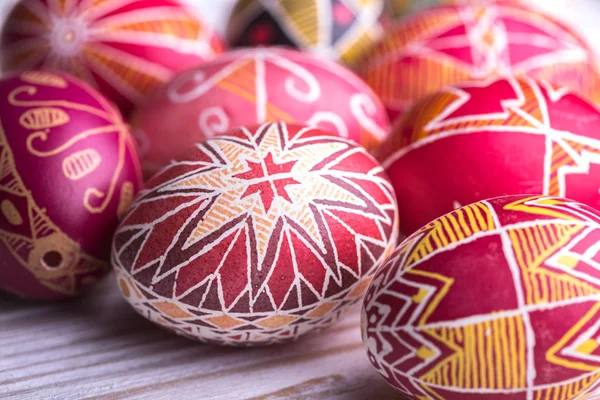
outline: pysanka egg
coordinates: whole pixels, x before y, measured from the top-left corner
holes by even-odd
[[[391,385],[410,399],[481,400],[504,399],[518,400],[539,399],[596,399],[600,394],[600,249],[600,212],[587,206],[570,200],[553,197],[508,196],[475,203],[459,209],[432,222],[404,241],[377,272],[364,300],[362,323],[363,340],[371,363]]]
[[[385,11],[391,18],[395,20],[404,17],[409,14],[427,7],[440,3],[444,2],[448,2],[448,0],[445,1],[441,0],[385,0]]]
[[[600,84],[595,56],[589,46],[572,30],[552,18],[517,1],[498,0],[494,1],[475,1],[464,4],[440,5],[427,8],[399,22],[365,58],[357,70],[360,74],[381,98],[388,111],[390,117],[393,121],[417,100],[447,85],[467,80],[488,79],[495,76],[518,75],[527,75],[578,91],[587,97],[600,101]]]
[[[571,198],[600,209],[600,112],[593,104],[567,90],[555,88],[545,83],[537,83],[530,78],[512,79],[468,83],[447,87],[421,101],[401,118],[378,155],[390,177],[399,199],[402,232],[408,235],[432,220],[460,206],[488,198],[510,194],[544,194]]]
[[[3,30],[2,43],[2,60],[5,71],[21,71],[36,68],[65,71],[83,79],[97,88],[125,112],[142,103],[150,92],[169,80],[175,72],[188,68],[221,52],[222,44],[213,31],[206,29],[196,17],[176,0],[107,0],[103,1],[85,0],[58,1],[54,0],[21,0],[11,14]]]
[[[95,90],[83,82],[64,74],[44,72],[26,72],[18,76],[6,78],[0,82],[0,289],[31,299],[50,300],[76,295],[88,287],[109,271],[111,236],[118,225],[118,219],[126,211],[141,183],[141,168],[133,139],[119,112]]]
[[[241,346],[260,345],[289,341],[307,332],[327,326],[337,320],[344,309],[361,299],[374,271],[394,247],[397,239],[397,207],[392,187],[383,169],[364,149],[353,142],[315,128],[281,123],[269,123],[260,126],[241,128],[197,145],[152,178],[136,200],[114,236],[112,260],[122,292],[138,312],[153,321],[184,336],[212,343]]]
[[[379,99],[363,81],[349,70],[332,61],[320,59],[312,55],[291,50],[272,48],[256,48],[229,52],[179,75],[167,85],[157,91],[143,107],[132,116],[132,124],[144,155],[145,169],[149,172],[153,172],[184,151],[192,144],[241,126],[272,121],[299,122],[318,126],[359,143],[370,150],[375,150],[390,131],[389,122],[384,108]]]
[[[240,47],[275,45],[287,46],[311,52],[352,65],[360,61],[371,48],[380,38],[383,32],[380,22],[384,8],[384,0],[239,0],[232,12],[227,31],[227,38],[231,46]]]

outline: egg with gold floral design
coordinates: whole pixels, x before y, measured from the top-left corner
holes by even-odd
[[[99,92],[80,80],[65,74],[42,72],[27,72],[0,80],[0,289],[22,297],[41,300],[52,300],[77,295],[97,281],[107,272],[111,237],[121,215],[126,211],[141,183],[141,168],[134,142],[121,115]]]

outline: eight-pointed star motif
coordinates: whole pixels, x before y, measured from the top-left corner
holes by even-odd
[[[177,189],[200,187],[208,192],[206,197],[216,197],[203,219],[187,240],[187,247],[225,226],[234,216],[249,215],[257,235],[256,248],[260,263],[264,258],[271,235],[280,219],[284,216],[314,239],[320,248],[324,249],[322,233],[313,211],[316,203],[325,198],[339,206],[363,209],[368,206],[359,190],[350,190],[335,179],[348,179],[354,173],[330,167],[358,152],[349,150],[347,142],[338,140],[310,142],[310,135],[305,135],[300,131],[290,136],[286,128],[275,124],[265,124],[254,133],[242,127],[244,138],[213,138],[209,144],[223,161],[218,168],[203,168],[197,172],[173,183],[171,187]],[[200,150],[206,153],[209,148],[205,145]],[[329,164],[323,164],[324,160],[330,160]],[[382,217],[374,215],[375,220]]]
[[[242,199],[255,193],[259,193],[264,209],[265,213],[269,211],[273,203],[274,198],[278,196],[283,198],[289,202],[292,202],[286,190],[286,185],[297,184],[301,184],[289,175],[297,161],[291,161],[280,163],[274,161],[272,152],[269,152],[265,158],[261,161],[255,162],[250,160],[246,160],[249,170],[232,176],[235,178],[248,181],[248,187],[242,195]]]

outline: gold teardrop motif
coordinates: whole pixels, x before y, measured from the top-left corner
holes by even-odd
[[[88,148],[74,153],[63,160],[62,167],[64,175],[69,179],[74,180],[78,180],[88,175],[97,169],[101,163],[102,159],[101,155],[94,149]]]
[[[23,223],[23,219],[13,202],[5,198],[0,204],[0,209],[2,213],[9,223],[15,226],[19,226]]]
[[[67,88],[67,81],[61,77],[55,74],[47,72],[39,71],[29,71],[21,74],[20,79],[28,83],[59,88]]]
[[[117,210],[117,215],[119,220],[123,218],[129,207],[133,201],[134,195],[134,188],[133,183],[129,181],[125,181],[121,187],[120,198]]]

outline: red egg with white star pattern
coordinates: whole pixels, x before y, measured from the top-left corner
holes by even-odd
[[[119,220],[127,210],[141,184],[141,167],[134,141],[118,110],[93,88],[76,78],[63,74],[38,71],[31,71],[0,80],[0,258],[0,289],[25,298],[40,300],[55,300],[77,295],[89,288],[110,270],[109,265],[111,239]]]
[[[600,113],[594,104],[565,89],[555,88],[546,83],[539,83],[530,78],[510,78],[483,82],[474,82],[448,87],[422,100],[401,118],[378,155],[390,177],[400,201],[401,229],[404,234],[410,234],[434,219],[462,205],[489,198],[510,194],[542,194],[571,198],[600,210]]]
[[[165,83],[176,73],[208,59],[221,52],[223,46],[221,40],[190,11],[176,0],[71,0],[67,1],[47,0],[20,0],[8,18],[2,34],[2,63],[5,71],[22,71],[30,69],[58,70],[73,74],[93,85],[119,106],[124,113],[141,104],[153,90]]]
[[[515,0],[497,0],[493,1],[466,1],[460,4],[444,4],[429,7],[397,23],[377,46],[365,57],[365,61],[359,65],[357,71],[381,98],[392,121],[407,110],[415,101],[445,86],[469,80],[481,80],[510,75],[526,75],[558,85],[568,87],[596,101],[600,101],[600,82],[595,54],[588,44],[573,30],[552,17]]]
[[[334,62],[305,53],[278,48],[259,48],[228,52],[212,60],[180,74],[167,85],[157,91],[145,105],[132,116],[132,124],[144,155],[145,171],[152,173],[195,143],[244,125],[281,121],[301,123],[315,125],[355,141],[370,150],[375,150],[390,131],[389,122],[384,108],[379,99],[361,79],[349,70]]]
[[[519,195],[489,199],[460,208],[430,223],[405,240],[376,273],[365,297],[361,322],[363,341],[370,361],[387,382],[411,400],[428,399],[469,400],[597,399],[600,392],[600,212],[588,206],[571,200],[556,197]]]
[[[122,293],[141,315],[181,335],[210,343],[239,346],[264,345],[292,340],[308,332],[323,328],[335,322],[346,308],[360,301],[375,271],[397,243],[398,220],[396,200],[390,183],[382,167],[364,149],[353,142],[316,128],[282,123],[269,123],[260,126],[244,127],[196,145],[152,178],[136,200],[114,236],[112,261]]]

